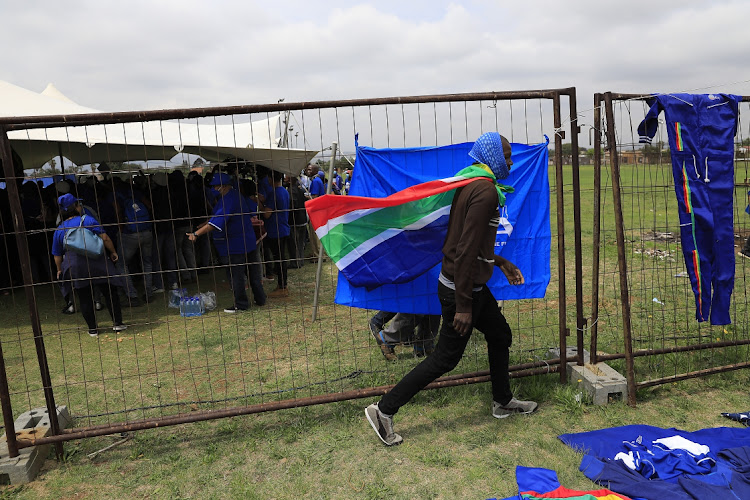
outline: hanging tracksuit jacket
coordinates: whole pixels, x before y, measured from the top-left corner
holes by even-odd
[[[696,319],[700,322],[710,319],[712,325],[730,324],[729,310],[735,271],[733,218],[734,170],[734,140],[737,124],[739,96],[724,94],[697,95],[689,94],[666,94],[653,97],[651,107],[638,128],[641,143],[650,143],[658,128],[658,115],[664,109],[667,126],[679,213],[682,248],[696,301]]]

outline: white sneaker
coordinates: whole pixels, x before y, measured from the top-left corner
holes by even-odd
[[[537,408],[537,403],[532,401],[523,401],[513,398],[505,405],[501,405],[493,400],[492,413],[493,417],[500,419],[508,417],[515,414],[528,414],[534,412]]]
[[[123,324],[113,325],[113,331],[118,332],[126,330],[128,327],[128,326]]]
[[[403,438],[393,430],[393,418],[387,416],[380,411],[377,403],[368,406],[365,410],[366,417],[372,427],[375,431],[381,441],[388,446],[398,445],[403,442]]]

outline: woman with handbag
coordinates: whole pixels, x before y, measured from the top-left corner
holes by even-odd
[[[125,287],[125,280],[117,271],[114,264],[119,259],[113,243],[94,217],[85,214],[79,200],[68,193],[58,197],[58,203],[62,221],[53,235],[52,252],[57,270],[57,280],[61,279],[63,275],[70,278],[70,282],[63,285],[73,287],[77,295],[81,312],[88,326],[89,335],[95,337],[99,334],[94,307],[94,289],[98,289],[114,323],[113,330],[119,332],[127,328],[122,322],[122,314],[119,297],[115,287]]]

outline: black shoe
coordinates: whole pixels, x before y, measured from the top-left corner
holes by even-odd
[[[154,295],[148,294],[143,297],[144,304],[145,303],[147,304],[153,302],[155,299]]]
[[[75,312],[75,308],[73,303],[69,303],[62,309],[62,313],[65,314],[74,314]]]
[[[91,337],[98,337],[99,334],[98,329],[90,329],[89,328],[88,333]]]
[[[236,313],[245,311],[247,309],[242,309],[235,307],[237,306],[231,306],[233,307],[228,307],[224,309],[224,312],[228,314],[234,314]]]
[[[139,307],[143,305],[143,303],[140,298],[136,296],[137,297],[130,297],[127,299],[129,302],[131,307]]]

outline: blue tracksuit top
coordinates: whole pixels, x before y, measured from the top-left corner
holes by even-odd
[[[729,311],[735,271],[733,217],[734,171],[734,141],[737,125],[739,96],[724,94],[665,94],[652,97],[650,109],[638,128],[641,143],[650,143],[658,128],[658,115],[664,109],[668,133],[680,223],[682,249],[696,302],[696,319],[700,322],[710,319],[712,325],[730,324]]]

